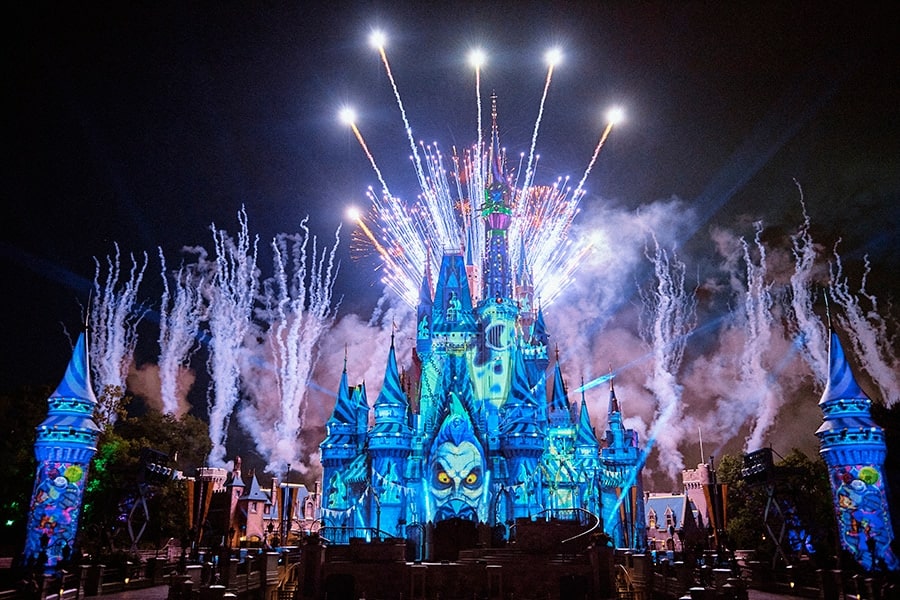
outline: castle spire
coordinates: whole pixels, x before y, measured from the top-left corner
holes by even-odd
[[[820,441],[820,454],[828,465],[841,546],[866,570],[873,571],[883,566],[890,571],[900,570],[900,562],[890,547],[893,537],[887,500],[887,483],[884,475],[884,463],[887,453],[884,431],[871,417],[871,401],[856,382],[837,334],[832,329],[829,348],[829,379],[819,404],[825,418],[816,433]],[[866,543],[859,542],[864,534]]]
[[[338,388],[335,406],[330,421],[335,421],[348,424],[355,423],[355,412],[353,404],[351,402],[348,382],[347,369],[347,360],[345,352],[344,366]]]
[[[599,444],[592,426],[584,392],[584,386],[582,381],[582,389],[581,402],[578,427],[577,431],[576,444],[580,446],[584,446],[597,447]]]
[[[492,134],[493,140],[490,159],[492,172],[490,181],[485,192],[485,199],[480,213],[485,222],[486,238],[486,253],[483,270],[484,276],[483,300],[512,299],[512,283],[509,262],[508,239],[508,229],[511,223],[512,213],[512,193],[508,183],[503,175],[500,162],[496,118],[496,94],[492,94]]]
[[[98,401],[91,388],[87,332],[80,334],[64,377],[55,391],[48,399],[49,410],[46,419],[36,428],[35,455],[38,463],[23,557],[49,572],[55,569],[61,559],[67,558],[74,546],[79,514],[91,459],[96,452],[100,429],[92,418]]]
[[[615,394],[614,383],[614,375],[612,369],[610,368],[609,380],[610,382],[609,405],[608,412],[611,414],[620,412],[619,403]]]

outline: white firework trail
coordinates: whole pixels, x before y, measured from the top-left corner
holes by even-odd
[[[458,248],[460,238],[458,225],[453,214],[442,201],[432,179],[430,183],[422,166],[422,162],[402,100],[385,52],[383,40],[374,39],[386,71],[389,80],[404,124],[404,130],[407,136],[411,149],[414,168],[424,199],[424,205],[429,211],[431,221],[436,229],[440,240],[455,240]]]
[[[534,175],[535,150],[540,126],[555,64],[559,60],[558,52],[551,51],[548,55],[548,60],[549,64],[545,83],[539,107],[538,115],[535,121],[524,179],[522,191],[522,199],[527,198],[528,194],[528,190],[531,186]],[[555,54],[553,58],[549,57],[551,53]]]
[[[373,248],[383,263],[382,281],[412,307],[416,304],[426,261],[435,273],[443,253],[449,251],[470,251],[477,260],[475,277],[480,280],[485,237],[484,223],[479,214],[488,170],[496,148],[500,156],[494,156],[508,179],[515,182],[512,192],[514,218],[509,233],[509,248],[512,272],[516,273],[524,260],[531,269],[536,296],[544,306],[549,304],[571,283],[573,274],[591,248],[588,241],[569,242],[567,233],[579,209],[578,204],[585,191],[570,192],[567,177],[550,186],[535,186],[533,177],[539,157],[534,152],[556,58],[551,60],[532,137],[525,174],[522,175],[523,152],[514,179],[506,168],[506,150],[501,150],[493,128],[491,149],[485,148],[481,124],[481,71],[476,69],[476,91],[478,134],[476,144],[458,153],[455,148],[447,160],[437,144],[415,144],[405,109],[381,40],[376,42],[400,112],[404,129],[413,152],[411,159],[421,191],[413,202],[403,201],[388,192],[378,194],[371,190],[367,193],[373,209],[358,219],[359,229],[352,234],[355,245]],[[352,126],[385,191],[387,186],[358,129]],[[579,187],[583,184],[610,130],[608,125]],[[496,117],[496,97],[492,97],[492,117]],[[519,256],[522,239],[525,247],[525,257]]]
[[[747,268],[747,289],[744,301],[746,335],[744,347],[740,362],[740,388],[748,396],[734,400],[743,404],[745,410],[749,409],[752,420],[751,431],[745,443],[745,450],[749,452],[761,448],[766,434],[773,425],[783,401],[783,395],[775,378],[769,374],[770,370],[764,362],[764,357],[772,342],[773,323],[771,285],[767,280],[766,248],[761,241],[762,223],[757,221],[754,244],[759,256],[757,265],[752,259],[749,244],[742,238],[743,257]]]
[[[146,252],[141,263],[130,254],[131,267],[126,278],[122,272],[120,250],[116,243],[114,256],[106,256],[106,275],[101,282],[101,262],[95,258],[95,271],[93,295],[89,313],[91,366],[93,381],[97,387],[102,426],[108,426],[115,422],[117,405],[125,393],[127,376],[132,365],[137,341],[137,328],[147,311],[138,304],[137,296],[147,264]]]
[[[180,409],[179,399],[182,395],[178,387],[180,376],[189,363],[191,357],[198,346],[197,338],[204,315],[204,309],[201,293],[203,282],[197,278],[195,270],[182,265],[178,270],[168,274],[164,255],[160,247],[159,254],[162,267],[161,272],[164,289],[161,301],[158,342],[160,349],[158,364],[163,412],[177,415]],[[171,276],[172,283],[171,289],[169,281]]]
[[[209,463],[212,467],[225,465],[227,431],[231,416],[240,397],[240,362],[246,336],[251,329],[251,317],[258,289],[257,252],[257,240],[248,234],[246,211],[242,208],[238,215],[240,229],[236,240],[223,230],[217,230],[214,223],[211,227],[215,250],[214,261],[205,265],[210,272],[205,275],[206,284],[203,289],[207,304],[208,323],[210,336],[208,364],[211,380],[208,392],[209,433],[212,444]]]
[[[888,408],[900,401],[900,359],[894,354],[895,340],[889,333],[888,322],[879,314],[878,299],[866,290],[866,280],[871,268],[867,255],[865,259],[865,267],[858,293],[851,292],[849,278],[844,276],[841,258],[835,248],[834,255],[835,259],[831,269],[830,295],[837,305],[843,308],[842,312],[835,311],[834,318],[849,335],[850,341],[863,369],[867,372],[878,389],[884,403]],[[867,304],[869,308],[863,308],[863,303]]]
[[[685,290],[685,265],[674,256],[670,259],[667,252],[660,247],[654,236],[655,251],[652,255],[647,252],[647,257],[653,265],[656,284],[655,289],[641,292],[645,313],[642,317],[641,337],[650,347],[653,358],[653,366],[644,385],[655,397],[657,404],[655,418],[650,430],[648,444],[656,444],[659,449],[660,462],[673,482],[684,468],[684,458],[677,445],[681,440],[680,427],[674,426],[683,419],[682,395],[683,387],[677,381],[687,339],[696,324],[696,304],[692,294]]]
[[[802,356],[811,369],[819,389],[824,389],[828,376],[827,332],[821,320],[813,310],[815,299],[813,293],[814,278],[816,270],[816,260],[818,252],[810,234],[810,221],[803,198],[802,188],[798,185],[803,215],[803,222],[798,231],[791,236],[792,250],[795,261],[795,268],[790,278],[791,296],[790,327],[794,336],[801,342],[799,345]]]
[[[332,288],[338,268],[335,258],[339,242],[340,226],[336,232],[334,246],[318,252],[316,236],[311,236],[305,218],[300,225],[303,234],[277,236],[272,242],[274,277],[264,284],[262,297],[265,307],[259,314],[268,325],[264,338],[265,360],[257,373],[247,378],[251,392],[250,403],[240,411],[239,417],[243,426],[252,436],[260,453],[267,461],[266,471],[282,474],[290,464],[292,469],[307,472],[309,449],[303,448],[299,438],[304,424],[312,377],[320,352],[319,348],[323,338],[333,324],[336,309],[332,306]],[[260,383],[272,381],[271,388]]]

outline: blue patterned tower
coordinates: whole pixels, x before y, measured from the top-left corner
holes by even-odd
[[[507,462],[508,472],[514,474],[515,478],[512,482],[512,516],[515,518],[527,516],[534,512],[535,502],[534,494],[529,485],[530,474],[535,473],[544,450],[546,434],[546,423],[541,417],[541,405],[535,397],[528,379],[521,351],[515,354],[512,389],[510,396],[501,409],[500,434],[500,449]]]
[[[368,449],[372,463],[373,492],[370,496],[369,514],[374,514],[376,529],[402,536],[405,514],[403,477],[407,459],[411,451],[412,432],[409,425],[407,398],[400,386],[400,376],[395,354],[393,335],[381,391],[374,405],[374,424],[368,435]]]
[[[645,547],[641,497],[641,452],[635,432],[624,428],[615,395],[611,392],[610,429],[602,449],[591,424],[587,401],[582,394],[580,414],[569,400],[558,354],[552,372],[548,372],[549,337],[542,308],[535,302],[532,275],[526,255],[529,240],[517,239],[518,251],[510,253],[509,231],[514,231],[514,196],[500,156],[494,99],[489,179],[482,204],[464,218],[479,219],[484,231],[483,244],[474,244],[470,226],[459,248],[445,250],[432,285],[431,256],[427,255],[417,306],[415,341],[410,369],[400,378],[393,342],[388,357],[383,388],[374,406],[374,420],[370,425],[363,386],[348,388],[346,364],[321,452],[325,487],[322,510],[326,526],[377,529],[428,545],[453,531],[475,531],[479,525],[489,527],[491,538],[511,532],[507,527],[517,518],[584,519],[583,509],[601,517],[618,546]],[[342,539],[339,531],[327,531],[330,540]],[[434,556],[423,549],[425,559]],[[364,535],[356,528],[351,535]]]
[[[598,484],[597,477],[601,471],[600,446],[592,425],[586,400],[583,391],[575,438],[575,457],[579,479],[580,508],[583,508],[595,514],[600,514],[601,510],[599,503]],[[585,388],[582,381],[582,390]]]
[[[348,519],[354,503],[346,479],[346,472],[350,464],[359,454],[362,445],[357,429],[357,412],[351,397],[345,360],[344,369],[341,376],[335,406],[331,417],[326,423],[326,436],[320,446],[321,457],[324,473],[324,504],[328,510],[323,512],[326,524],[334,526],[344,526],[349,524]]]
[[[492,96],[492,130],[491,179],[485,192],[484,201],[480,212],[485,224],[486,236],[486,255],[484,259],[484,289],[483,300],[512,298],[512,275],[510,271],[508,240],[508,230],[512,220],[511,189],[501,171],[499,163],[499,146],[497,134],[497,119],[496,96]]]
[[[887,487],[883,469],[886,447],[883,429],[872,420],[870,412],[871,401],[856,382],[836,333],[832,332],[829,350],[829,379],[819,404],[824,416],[824,422],[815,433],[820,441],[820,453],[828,465],[841,546],[865,569],[871,571],[885,569],[894,571],[900,568],[900,562],[890,548],[893,536],[887,500]]]
[[[48,399],[49,408],[47,417],[37,428],[37,437],[34,448],[38,464],[31,504],[24,553],[25,560],[49,572],[70,555],[75,544],[81,507],[91,459],[95,453],[100,430],[93,419],[97,401],[90,384],[87,344],[85,334],[80,334],[65,375],[55,392]]]
[[[605,532],[610,536],[616,547],[646,548],[646,534],[643,504],[643,492],[641,474],[643,454],[638,442],[638,432],[625,428],[618,400],[615,393],[613,380],[610,378],[610,388],[608,414],[608,427],[600,455],[602,469],[600,478],[602,514]]]

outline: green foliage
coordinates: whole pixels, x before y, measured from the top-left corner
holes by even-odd
[[[0,478],[0,541],[0,555],[11,556],[21,551],[24,541],[31,495],[33,490],[36,465],[33,448],[36,435],[35,429],[46,417],[48,408],[47,399],[52,391],[49,387],[25,387],[0,395],[0,422],[4,423],[5,434],[0,441],[0,462],[5,468],[4,477]]]
[[[86,490],[82,521],[84,550],[95,555],[108,554],[131,545],[127,530],[127,513],[139,496],[139,476],[142,468],[140,458],[142,448],[149,448],[168,454],[172,460],[169,466],[188,473],[203,464],[210,448],[206,423],[189,415],[178,419],[151,409],[141,416],[122,418],[104,432],[92,463],[90,477]],[[178,481],[170,481],[163,484],[150,486],[148,504],[150,519],[141,544],[161,548],[169,538],[179,538],[187,528],[186,496],[183,484]]]
[[[126,395],[125,391],[121,386],[106,384],[97,398],[97,405],[93,416],[96,423],[101,431],[106,431],[114,423],[118,420],[127,417],[127,408],[132,396]]]
[[[813,461],[797,449],[793,449],[787,456],[775,464],[778,476],[775,482],[775,497],[792,503],[800,522],[810,536],[819,560],[825,561],[834,555],[834,517],[832,505],[832,494],[824,461],[818,455]],[[741,479],[742,456],[724,455],[716,469],[717,480],[728,485],[728,521],[726,531],[732,548],[756,550],[759,560],[771,560],[776,553],[774,541],[767,531],[764,517],[768,496],[766,485],[749,485]],[[773,508],[770,512],[770,523],[777,535],[781,525]]]

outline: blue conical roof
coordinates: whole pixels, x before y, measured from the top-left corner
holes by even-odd
[[[264,492],[262,490],[256,475],[254,471],[251,477],[251,481],[249,489],[245,495],[241,496],[240,500],[260,501],[267,502],[270,500],[268,495]]]
[[[382,406],[405,407],[407,403],[406,397],[401,387],[399,369],[397,364],[394,343],[392,338],[386,369],[381,390],[375,402],[376,407]]]
[[[512,383],[510,396],[505,405],[514,406],[520,406],[535,410],[538,408],[537,403],[528,380],[527,373],[521,349],[517,347],[514,352],[514,367],[512,377]]]
[[[856,382],[837,334],[832,330],[829,349],[829,378],[821,399],[819,403],[820,405],[839,400],[856,399],[869,399]]]
[[[598,446],[599,444],[592,426],[588,409],[584,395],[582,393],[582,397],[577,432],[576,444],[582,446]]]
[[[551,410],[556,410],[569,411],[569,404],[567,394],[558,359],[554,366],[553,385],[551,395]]]
[[[356,422],[356,412],[350,398],[346,365],[346,360],[340,381],[335,406],[330,420],[348,424],[352,424]]]
[[[549,337],[542,309],[539,305],[538,314],[532,327],[531,344],[541,344],[545,346],[549,343]]]
[[[64,377],[54,393],[48,399],[48,410],[47,417],[36,429],[35,454],[39,461],[53,457],[59,460],[64,454],[66,459],[74,462],[87,463],[96,451],[96,442],[101,430],[93,419],[97,401],[90,384],[90,372],[86,337],[83,332],[77,342]]]
[[[88,357],[86,335],[80,334],[64,377],[54,393],[49,397],[54,398],[76,398],[89,401],[96,405],[97,400],[90,384],[90,371]]]

